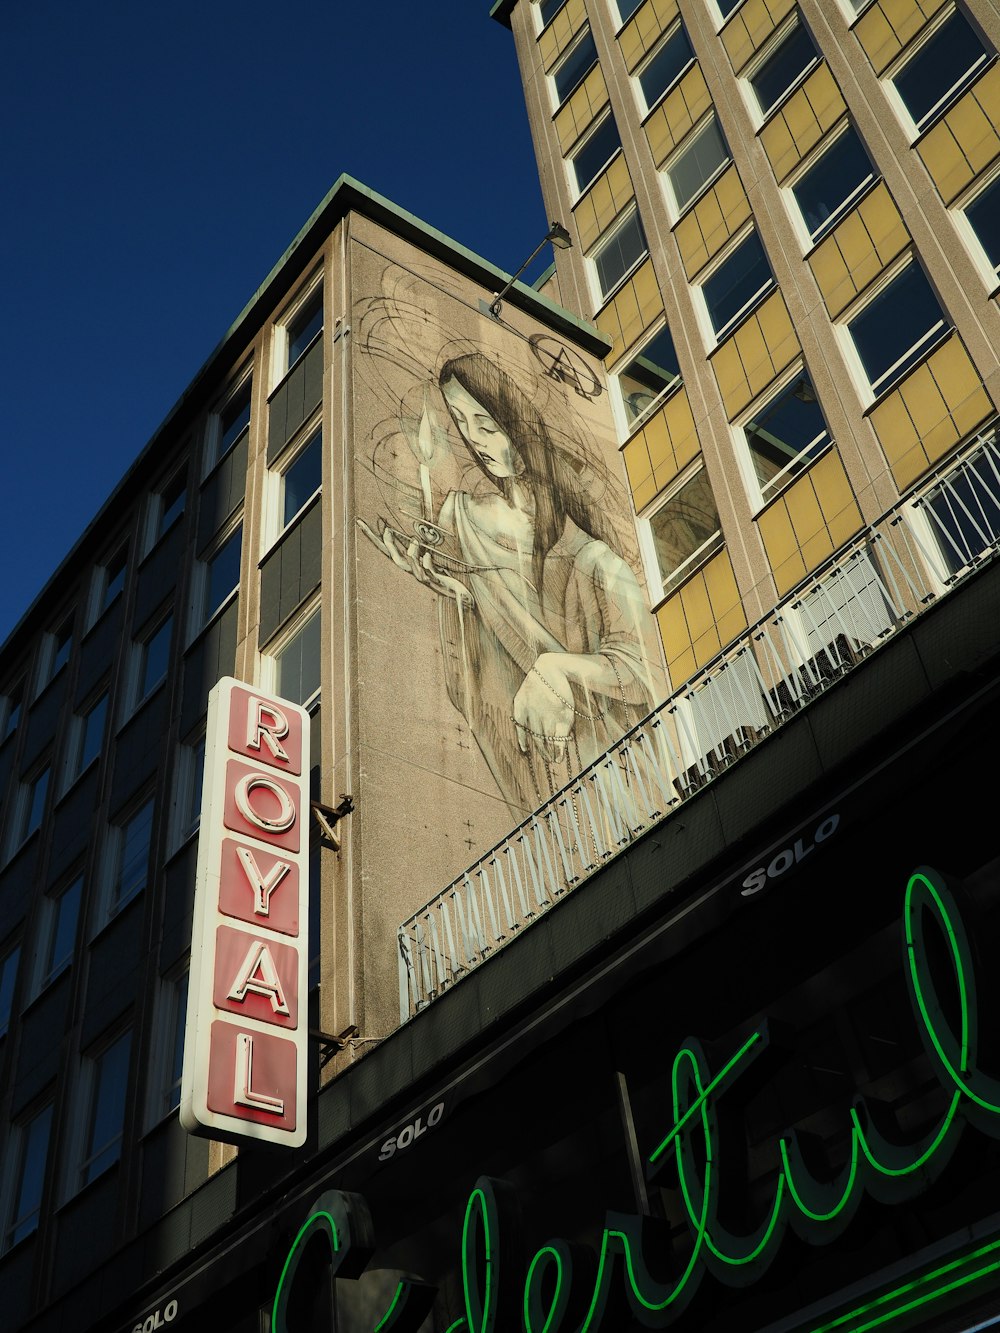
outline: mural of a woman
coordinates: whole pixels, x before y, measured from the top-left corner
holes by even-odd
[[[489,485],[448,492],[436,521],[448,544],[438,550],[384,526],[378,536],[363,523],[366,533],[398,566],[438,592],[442,642],[461,645],[459,653],[446,654],[448,696],[465,718],[506,800],[525,810],[533,809],[600,754],[662,697],[662,677],[645,650],[650,617],[634,572],[616,550],[613,536],[575,473],[571,455],[554,444],[538,411],[510,376],[485,354],[474,352],[445,361],[437,380],[441,395],[464,446]]]

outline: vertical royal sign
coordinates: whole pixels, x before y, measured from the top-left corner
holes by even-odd
[[[210,693],[180,1108],[181,1125],[189,1132],[233,1142],[249,1139],[301,1147],[306,1137],[309,791],[309,716],[301,706],[268,695],[232,678],[222,678]]]

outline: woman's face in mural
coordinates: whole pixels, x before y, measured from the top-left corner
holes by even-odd
[[[522,461],[509,437],[476,399],[455,379],[450,378],[442,385],[442,392],[451,414],[467,445],[488,472],[496,478],[508,478],[520,475],[524,469]]]

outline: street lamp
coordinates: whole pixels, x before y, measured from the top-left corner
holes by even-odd
[[[499,319],[503,298],[513,286],[519,277],[531,263],[547,243],[551,243],[559,249],[569,249],[572,245],[572,239],[567,230],[558,221],[551,221],[548,231],[542,240],[489,305],[488,312],[495,319]]]

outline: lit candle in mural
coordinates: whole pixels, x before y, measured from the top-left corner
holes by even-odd
[[[410,436],[410,444],[419,465],[419,475],[422,500],[423,517],[428,522],[433,522],[434,516],[430,477],[430,467],[436,452],[433,418],[428,408],[425,394],[423,407],[416,436]]]

